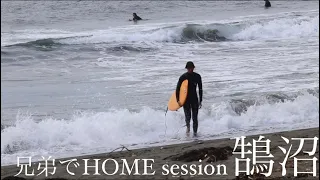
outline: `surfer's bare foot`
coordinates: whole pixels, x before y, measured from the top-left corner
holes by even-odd
[[[194,134],[194,137],[197,137],[197,132],[194,132],[193,136]]]

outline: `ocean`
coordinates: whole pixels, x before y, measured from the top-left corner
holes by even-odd
[[[196,67],[195,71],[202,76],[203,86],[203,102],[199,114],[199,140],[220,138],[306,128],[319,126],[319,1],[271,1],[272,8],[264,9],[264,1],[29,1],[1,1],[1,165],[15,164],[18,156],[38,158],[42,156],[62,157],[107,152],[124,145],[129,148],[135,148],[191,141],[196,139],[186,136],[183,110],[165,112],[169,98],[174,91],[179,77],[187,70],[184,69],[186,61],[193,61]],[[135,11],[143,20],[136,23],[129,21]]]

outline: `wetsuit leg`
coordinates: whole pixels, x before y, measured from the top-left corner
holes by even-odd
[[[185,115],[185,120],[187,128],[190,128],[191,112],[191,105],[188,103],[186,103],[183,107]]]
[[[192,111],[193,127],[193,132],[196,133],[197,133],[198,127],[198,114],[199,104],[197,103],[192,103],[191,106]]]

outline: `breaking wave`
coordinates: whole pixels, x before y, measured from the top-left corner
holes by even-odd
[[[63,119],[47,118],[40,121],[35,121],[32,116],[18,115],[14,125],[6,127],[2,127],[1,134],[1,162],[4,164],[12,163],[11,161],[18,155],[20,156],[33,154],[34,156],[47,155],[58,156],[79,155],[82,153],[95,153],[104,152],[119,147],[120,144],[128,146],[138,144],[141,146],[149,146],[154,143],[169,143],[177,140],[181,141],[186,140],[183,133],[184,118],[182,111],[174,112],[168,112],[165,117],[164,111],[156,110],[148,107],[144,107],[138,112],[132,112],[126,109],[111,109],[106,112],[82,112],[76,113],[71,119]],[[268,95],[266,102],[252,103],[249,101],[236,101],[225,103],[216,104],[200,111],[199,118],[199,132],[201,138],[217,138],[225,136],[229,137],[236,136],[239,132],[244,133],[254,132],[256,133],[263,132],[267,130],[274,131],[280,131],[313,127],[319,127],[319,104],[318,91],[311,92],[289,97],[290,96],[278,94]],[[235,108],[246,107],[239,113]]]
[[[83,44],[118,43],[150,42],[175,43],[186,43],[232,41],[234,41],[268,39],[289,38],[296,38],[312,36],[318,36],[319,28],[319,15],[300,16],[294,15],[287,15],[285,16],[253,19],[220,23],[198,24],[186,24],[164,25],[159,25],[131,26],[115,29],[99,30],[87,32],[80,32],[76,33],[72,32],[64,32],[60,35],[55,32],[51,36],[50,32],[45,31],[39,34],[34,33],[30,36],[25,30],[26,36],[34,38],[33,40],[11,44],[5,41],[4,46],[18,46],[33,47],[37,46],[50,48],[54,46]]]

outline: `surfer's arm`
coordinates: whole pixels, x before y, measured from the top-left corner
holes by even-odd
[[[199,92],[200,104],[202,101],[203,92],[202,87],[202,80],[200,74],[199,77],[198,82],[199,80],[198,84]]]
[[[178,103],[179,101],[179,94],[181,86],[181,85],[183,81],[182,77],[180,77],[178,83],[177,82],[176,93],[176,99]]]

